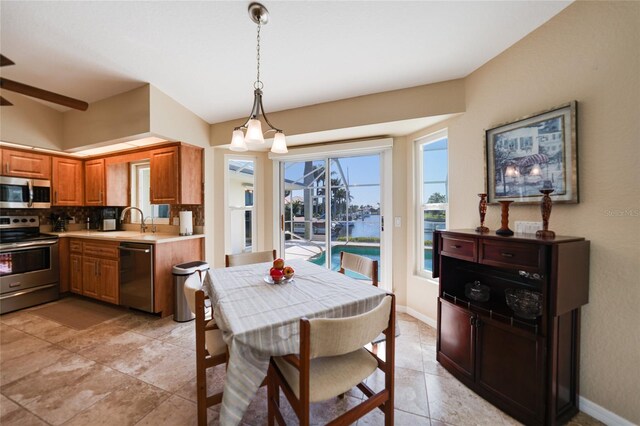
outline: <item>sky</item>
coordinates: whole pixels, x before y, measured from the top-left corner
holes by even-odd
[[[354,157],[340,157],[332,158],[330,162],[330,172],[335,173],[333,177],[340,177],[339,164],[350,185],[350,190],[353,197],[352,204],[377,206],[381,201],[380,187],[381,179],[381,161],[380,154]],[[424,181],[447,181],[447,171],[448,167],[447,154],[447,139],[445,138],[426,145],[424,151]],[[290,181],[297,181],[302,184],[305,162],[285,162],[285,180]],[[424,185],[424,202],[428,199],[429,195],[434,192],[446,193],[446,185],[442,183]],[[314,168],[324,166],[324,160],[314,160],[313,164]],[[376,186],[358,186],[367,184]]]

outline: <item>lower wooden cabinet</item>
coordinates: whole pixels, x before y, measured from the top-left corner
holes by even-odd
[[[82,263],[82,254],[70,254],[70,265],[69,272],[70,276],[69,280],[70,284],[70,291],[78,294],[82,294],[83,289],[82,280],[83,276]]]
[[[71,250],[69,257],[69,280],[71,292],[98,299],[115,304],[119,304],[119,264],[117,247],[120,243],[95,241],[83,243],[79,240],[75,239],[70,242]]]
[[[76,238],[70,238],[66,244],[69,253],[60,259],[68,259],[66,277],[61,277],[68,285],[67,289],[74,293],[97,299],[114,304],[120,304],[120,252],[118,248],[121,242],[92,239]],[[153,312],[165,317],[173,314],[174,304],[174,294],[172,269],[173,265],[190,261],[203,259],[203,239],[187,239],[185,240],[156,244],[154,249],[153,270],[154,283],[153,304]]]
[[[87,256],[83,256],[82,265],[82,276],[83,286],[82,293],[83,295],[95,298],[99,298],[98,265],[99,259]]]
[[[98,278],[99,276],[99,297],[102,301],[118,304],[119,302],[119,261],[104,259],[99,259]]]

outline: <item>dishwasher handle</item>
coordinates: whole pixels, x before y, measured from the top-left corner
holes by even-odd
[[[127,247],[119,246],[118,248],[121,250],[139,252],[146,253],[150,253],[150,249],[143,249]]]

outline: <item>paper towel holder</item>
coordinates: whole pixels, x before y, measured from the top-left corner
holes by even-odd
[[[179,236],[188,236],[193,235],[192,212],[190,211],[180,211],[179,214],[180,219],[180,223]]]

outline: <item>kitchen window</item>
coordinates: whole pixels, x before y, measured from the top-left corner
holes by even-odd
[[[153,217],[154,224],[169,224],[169,204],[154,205],[150,204],[150,163],[146,160],[145,162],[135,163],[131,163],[131,205],[140,208],[144,213],[144,218]],[[135,210],[130,212],[131,216],[131,223],[140,223],[140,214]],[[151,221],[147,221],[149,225]]]
[[[417,273],[431,279],[433,267],[432,261],[433,255],[433,231],[439,229],[446,229],[448,217],[448,140],[447,131],[444,130],[417,140],[415,144],[415,151],[417,163],[416,174],[417,243]]]

